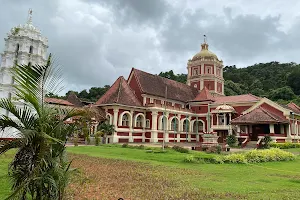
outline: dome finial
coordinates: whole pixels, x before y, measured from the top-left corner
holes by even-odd
[[[27,23],[30,24],[32,23],[32,12],[33,12],[31,8],[28,10],[28,14]]]
[[[201,50],[208,50],[207,37],[206,35],[202,35],[204,36],[204,42],[205,43],[201,44]]]

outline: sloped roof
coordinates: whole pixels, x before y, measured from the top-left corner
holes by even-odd
[[[198,93],[197,89],[182,83],[162,77],[145,72],[134,68],[132,70],[133,76],[135,76],[138,82],[141,89],[142,93],[161,97],[165,97],[167,95],[168,100],[169,99],[176,100],[180,101],[185,102],[192,100],[196,97]],[[166,89],[167,87],[167,91],[166,93]]]
[[[71,102],[72,103],[77,107],[82,107],[84,105],[74,92],[70,92],[68,96],[67,97],[67,101]]]
[[[300,107],[294,103],[292,102],[291,102],[286,106],[294,112],[298,114],[300,114]]]
[[[123,76],[120,76],[114,83],[110,88],[96,103],[97,105],[106,104],[119,104],[133,106],[142,106],[141,102],[138,99],[133,91],[127,83]]]
[[[248,102],[259,101],[260,99],[260,98],[254,95],[250,94],[242,94],[244,95],[228,96],[223,96],[215,97],[215,103],[220,103],[237,102],[246,102],[250,101]]]
[[[45,100],[46,103],[53,104],[68,106],[73,106],[75,105],[66,100],[62,99],[52,98],[46,97]]]
[[[231,121],[232,124],[260,124],[285,123],[289,123],[289,122],[284,116],[280,116],[273,113],[261,107],[257,107],[257,108],[248,113],[244,115],[242,115],[236,118]]]
[[[196,98],[191,101],[214,101],[214,98],[206,87],[204,87],[201,91],[196,97]]]

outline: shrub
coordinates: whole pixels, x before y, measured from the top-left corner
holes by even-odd
[[[187,149],[176,145],[171,148],[178,152],[183,153],[187,153],[190,151]]]
[[[184,162],[191,163],[197,163],[197,159],[192,155],[189,155],[184,158]]]
[[[270,148],[270,143],[272,142],[272,138],[269,136],[265,136],[262,141],[263,142],[263,146],[261,147],[266,148]]]
[[[300,148],[300,143],[284,142],[286,143],[275,143],[271,142],[270,144],[270,148],[271,147],[282,149],[295,148]]]
[[[139,149],[144,149],[146,147],[144,145],[140,145],[136,147]]]
[[[74,146],[78,146],[79,139],[77,133],[75,136],[74,134],[73,140]]]
[[[127,148],[129,146],[127,145],[129,144],[126,143],[122,144],[123,149],[124,148]]]
[[[95,146],[99,146],[100,142],[100,137],[102,133],[103,132],[98,132],[100,131],[96,132],[95,137]]]
[[[226,139],[226,143],[231,147],[235,146],[236,142],[237,142],[237,138],[233,135],[228,135]]]
[[[245,153],[245,156],[248,162],[251,163],[269,162],[272,161],[286,161],[293,160],[295,159],[295,155],[289,152],[284,151],[277,148],[271,148],[273,149],[263,150],[253,150]]]
[[[223,160],[224,163],[236,163],[243,164],[247,163],[247,159],[246,159],[244,154],[230,154],[225,156],[224,156],[222,160]]]
[[[207,148],[206,151],[208,153],[213,153],[220,154],[222,149],[220,145],[215,145],[217,146],[212,146]]]

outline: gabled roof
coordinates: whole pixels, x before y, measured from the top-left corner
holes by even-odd
[[[252,102],[259,101],[260,99],[260,98],[254,95],[250,94],[242,94],[244,95],[228,96],[223,96],[215,97],[215,103],[221,103],[238,102]]]
[[[67,97],[67,101],[71,102],[73,104],[77,107],[82,107],[84,105],[74,92],[70,92],[68,96]]]
[[[300,107],[294,103],[292,102],[291,102],[286,106],[294,112],[298,114],[300,114]]]
[[[62,99],[52,98],[46,97],[45,100],[46,103],[60,105],[69,106],[73,106],[75,105],[66,100]]]
[[[114,83],[110,88],[96,103],[97,105],[106,104],[119,104],[133,106],[142,106],[141,102],[138,99],[133,91],[127,83],[123,76],[120,76]]]
[[[215,99],[211,94],[207,88],[205,86],[196,97],[196,98],[191,101],[199,101],[197,102],[202,101],[214,101]]]
[[[131,73],[130,75],[135,77],[143,94],[147,94],[156,96],[163,97],[167,96],[168,99],[177,100],[177,101],[186,102],[190,100],[192,100],[196,97],[198,93],[197,89],[182,83],[162,77],[145,72],[137,69],[133,68]],[[166,89],[167,87],[167,91],[166,93]]]
[[[240,116],[236,118],[231,121],[232,124],[260,124],[285,123],[289,123],[289,122],[284,116],[280,116],[273,113],[261,107],[258,107],[246,114]]]

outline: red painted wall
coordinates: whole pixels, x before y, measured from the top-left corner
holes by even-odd
[[[222,83],[218,82],[217,83],[217,91],[221,93],[222,91]]]
[[[284,117],[283,114],[283,112],[265,103],[264,103],[260,106],[263,108],[271,112],[280,116]]]
[[[143,97],[140,95],[142,94],[137,81],[134,74],[133,74],[131,79],[129,83],[129,86],[134,90],[137,97],[140,101],[141,102],[143,102]]]
[[[208,88],[210,90],[215,90],[215,82],[212,80],[208,80],[204,81],[204,86]]]
[[[233,106],[236,112],[237,112],[240,116],[242,112],[250,108],[252,106]]]
[[[197,85],[197,89],[200,90],[200,81],[193,81],[195,82],[191,82],[191,85],[193,88],[196,83]]]

